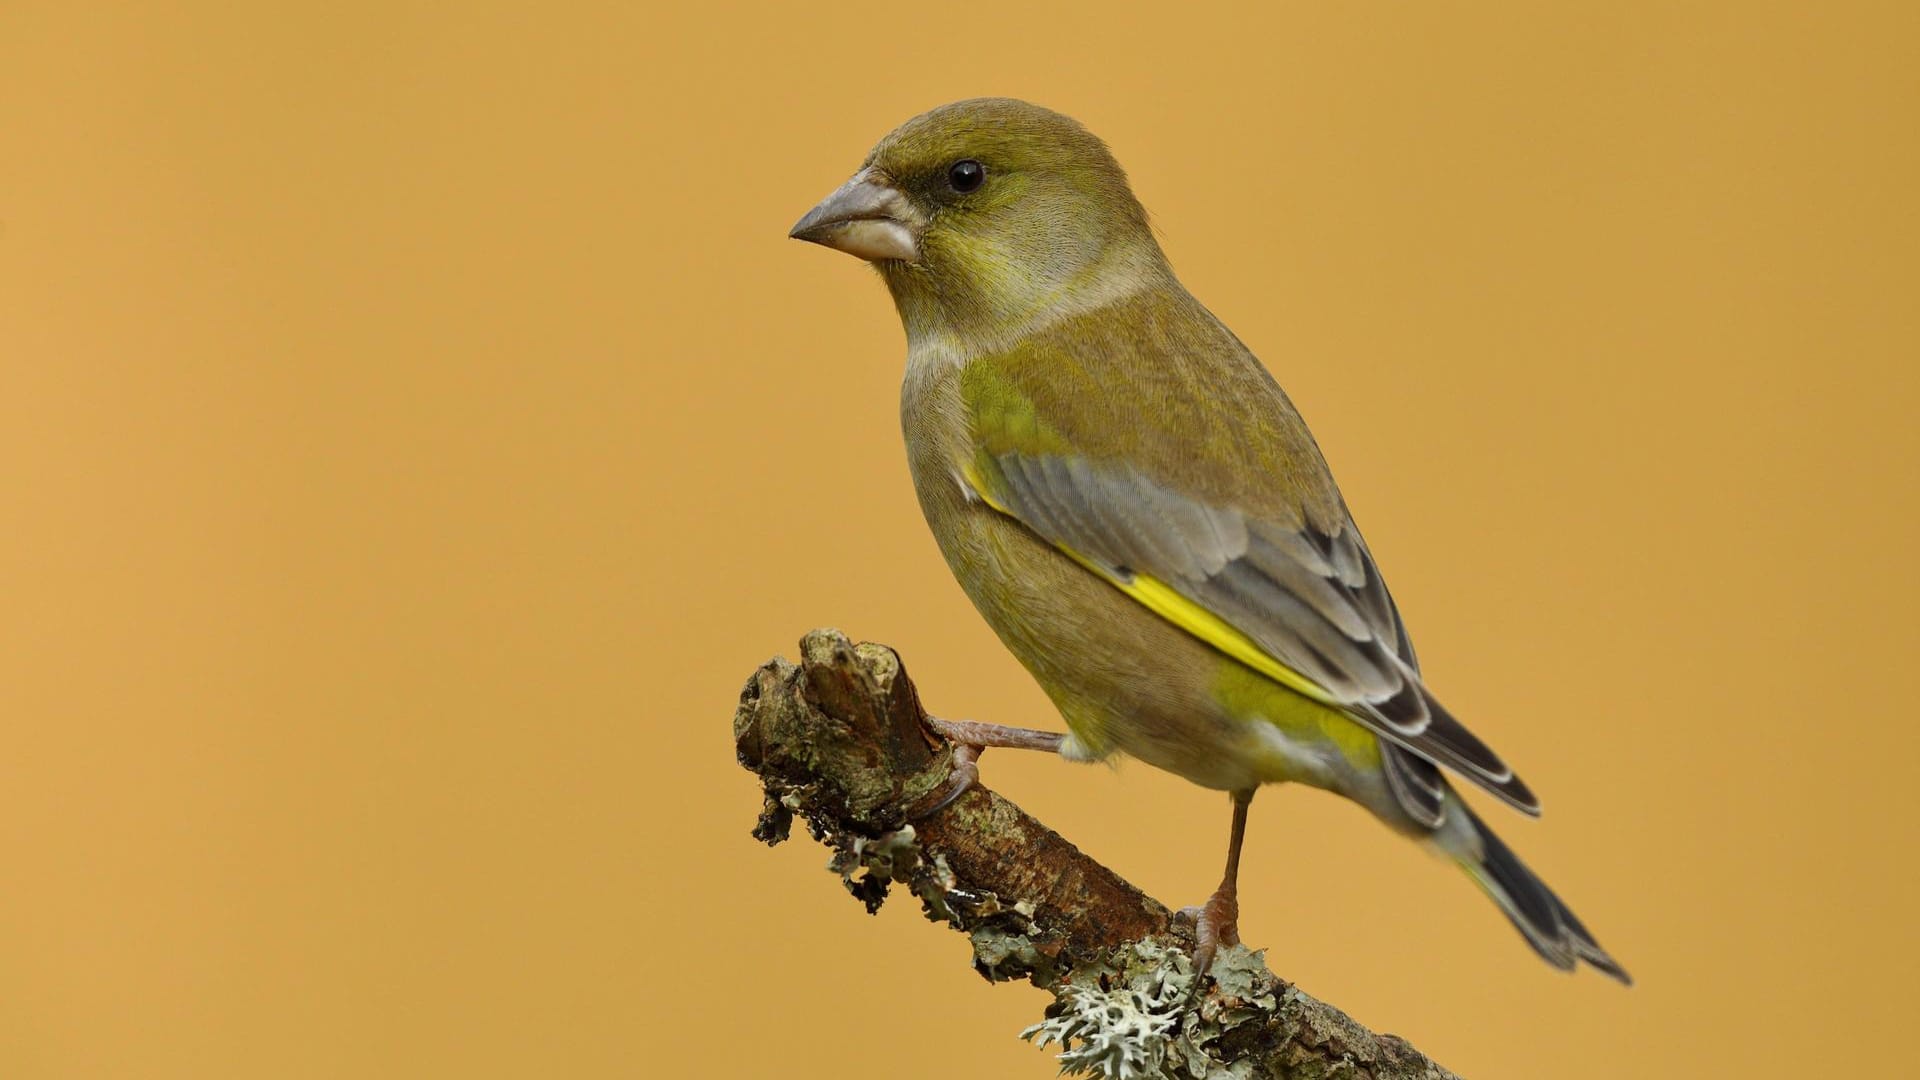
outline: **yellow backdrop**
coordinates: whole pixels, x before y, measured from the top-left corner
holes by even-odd
[[[1314,5],[1189,13],[963,0],[944,4],[675,5],[169,4],[108,16],[94,5],[9,3],[0,32],[0,1076],[1051,1076],[1051,1058],[1014,1040],[1045,998],[972,975],[963,942],[899,903],[868,919],[803,840],[769,853],[748,838],[759,794],[732,759],[728,718],[748,672],[818,623],[896,645],[941,714],[1051,727],[1059,721],[949,581],[912,500],[894,411],[903,342],[882,287],[854,261],[784,237],[893,124],[946,99],[1022,95],[1079,116],[1116,148],[1187,283],[1268,362],[1307,413],[1408,615],[1434,684],[1545,796],[1545,821],[1497,820],[1641,981],[1633,990],[1544,968],[1467,881],[1329,797],[1281,790],[1255,804],[1241,926],[1278,971],[1376,1027],[1402,1033],[1468,1077],[1893,1075],[1915,1005],[1915,565],[1920,24],[1911,5]],[[995,752],[986,779],[1168,903],[1197,903],[1218,874],[1226,801],[1165,776]]]

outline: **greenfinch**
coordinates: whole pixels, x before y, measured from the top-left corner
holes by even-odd
[[[908,121],[874,146],[854,176],[796,223],[789,235],[870,260],[890,291],[908,339],[901,418],[916,495],[945,560],[978,611],[1059,708],[1067,735],[975,723],[942,725],[974,755],[981,746],[1040,747],[1083,762],[1124,754],[1233,796],[1227,872],[1197,916],[1199,970],[1238,935],[1237,868],[1248,806],[1259,785],[1294,781],[1342,795],[1463,867],[1546,962],[1565,970],[1584,962],[1626,983],[1629,977],[1568,908],[1472,811],[1448,781],[1457,776],[1526,814],[1538,814],[1536,796],[1504,760],[1459,722],[1430,692],[1394,601],[1306,424],[1266,368],[1175,277],[1119,164],[1103,143],[1071,118],[1015,99],[976,99],[943,106]]]

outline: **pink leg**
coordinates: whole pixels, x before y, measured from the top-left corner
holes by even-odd
[[[1227,864],[1221,884],[1200,910],[1196,923],[1196,947],[1194,958],[1196,973],[1202,977],[1206,974],[1219,947],[1238,944],[1240,940],[1237,928],[1237,875],[1248,810],[1254,792],[1250,789],[1232,793],[1233,815]]]

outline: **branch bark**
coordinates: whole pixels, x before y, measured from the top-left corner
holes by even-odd
[[[973,944],[975,969],[992,981],[1025,978],[1054,995],[1044,1020],[1022,1034],[1062,1046],[1063,1071],[1118,1077],[1459,1080],[1395,1035],[1378,1035],[1270,973],[1258,954],[1237,947],[1221,953],[1209,978],[1193,977],[1191,922],[1152,899],[986,786],[976,785],[936,813],[908,823],[908,811],[944,787],[952,767],[951,746],[927,726],[916,692],[893,649],[867,642],[856,646],[836,630],[815,630],[802,639],[798,666],[778,657],[756,671],[743,691],[733,724],[738,760],[762,779],[767,798],[753,835],[771,845],[785,839],[796,813],[834,854],[829,864],[854,896],[876,911],[895,883],[912,889],[930,918],[966,933]]]

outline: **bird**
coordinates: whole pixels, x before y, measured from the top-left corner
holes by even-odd
[[[976,779],[979,750],[994,746],[1048,750],[1075,762],[1131,757],[1232,797],[1228,855],[1221,883],[1195,913],[1195,968],[1205,974],[1221,948],[1239,943],[1238,869],[1251,798],[1263,784],[1297,783],[1341,795],[1462,867],[1547,963],[1567,971],[1583,963],[1630,985],[1629,976],[1566,905],[1472,810],[1448,778],[1460,779],[1531,816],[1540,802],[1509,764],[1451,714],[1429,690],[1403,620],[1315,440],[1289,397],[1255,355],[1179,282],[1123,170],[1107,146],[1073,118],[1018,99],[977,98],[944,105],[906,121],[874,146],[851,178],[801,218],[788,235],[869,261],[891,294],[908,342],[900,414],[916,497],[947,565],[981,615],[1062,714],[1066,734],[969,721],[932,721],[961,746],[951,798]]]

